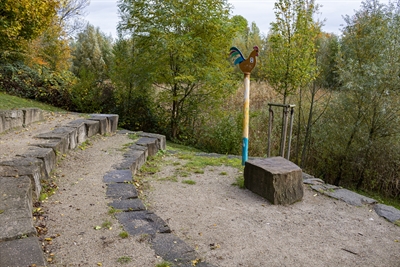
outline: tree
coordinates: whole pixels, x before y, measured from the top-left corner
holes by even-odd
[[[305,85],[314,79],[316,74],[314,61],[316,49],[315,46],[315,39],[319,31],[319,24],[313,21],[313,14],[317,11],[318,7],[313,1],[301,0],[292,1],[288,0],[279,0],[275,5],[275,10],[276,22],[271,23],[271,30],[268,37],[267,55],[266,74],[268,82],[275,88],[275,90],[283,96],[283,102],[285,105],[288,96],[297,92],[300,87]]]
[[[74,102],[77,107],[77,110],[83,112],[102,112],[109,109],[110,106],[113,106],[112,91],[112,86],[110,83],[110,67],[112,60],[112,38],[102,33],[99,28],[96,28],[88,23],[83,32],[79,33],[76,42],[72,44],[73,49],[72,53],[74,57],[72,71],[80,79],[79,83],[73,88],[74,95]]]
[[[89,5],[91,0],[60,0],[60,5],[58,11],[59,24],[64,30],[69,37],[73,35],[84,28],[85,24],[81,18],[87,14],[85,10]]]
[[[345,20],[347,24],[343,32],[342,47],[343,56],[341,61],[339,72],[341,81],[345,90],[346,103],[352,106],[352,110],[346,110],[353,119],[351,130],[347,138],[346,152],[355,145],[362,154],[357,156],[363,158],[362,163],[358,164],[357,173],[357,187],[361,186],[374,158],[373,152],[382,141],[387,140],[398,132],[399,98],[398,86],[400,85],[400,64],[399,12],[398,7],[391,6],[387,7],[376,0],[363,2],[362,9],[352,17],[347,16]],[[335,179],[336,184],[340,184],[342,172]],[[343,162],[339,161],[339,167],[343,172]]]
[[[309,108],[307,122],[305,129],[305,134],[301,157],[301,168],[306,168],[307,153],[310,148],[312,136],[312,131],[313,125],[322,117],[330,101],[325,99],[330,97],[330,90],[337,89],[338,83],[336,60],[338,53],[339,44],[338,37],[335,35],[325,33],[321,33],[316,40],[317,52],[315,56],[315,63],[318,69],[318,74],[313,82],[309,86]],[[316,118],[314,116],[317,104],[321,99],[324,106]]]
[[[298,0],[294,1],[288,0],[279,0],[275,5],[276,22],[271,23],[271,30],[268,37],[267,44],[266,76],[269,83],[277,92],[283,96],[283,104],[287,104],[287,100],[290,95],[297,94],[297,131],[295,151],[295,162],[299,162],[299,158],[301,149],[301,125],[304,124],[303,107],[304,90],[315,78],[317,74],[317,69],[315,61],[316,47],[316,39],[320,31],[320,24],[313,20],[313,16],[318,9],[318,5],[315,4],[314,0]],[[282,127],[281,136],[281,149],[285,145],[283,142],[284,128]],[[284,120],[284,114],[282,117],[282,125]]]
[[[35,38],[41,34],[51,23],[56,13],[56,9],[59,1],[54,0],[21,0],[17,1],[11,0],[2,0],[0,3],[0,52],[4,55],[5,52],[15,52],[25,48],[26,42]]]
[[[232,89],[229,77],[232,71],[227,60],[227,55],[235,30],[229,19],[229,6],[225,0],[192,0],[188,1],[172,0],[157,0],[153,1],[139,0],[120,0],[119,5],[121,20],[118,28],[120,33],[131,37],[135,48],[136,66],[136,71],[143,78],[137,82],[151,82],[158,90],[157,98],[159,102],[159,106],[168,114],[165,120],[168,124],[166,131],[169,137],[173,139],[185,139],[196,122],[197,116],[202,109],[210,109]]]
[[[157,122],[153,110],[154,105],[151,97],[154,90],[152,90],[151,83],[147,84],[143,80],[141,81],[140,73],[136,72],[137,64],[137,59],[134,46],[132,40],[128,39],[119,38],[113,46],[113,61],[111,69],[111,78],[116,88],[115,93],[117,100],[117,110],[120,117],[120,123],[122,127],[133,130],[152,131],[157,131],[156,126]]]

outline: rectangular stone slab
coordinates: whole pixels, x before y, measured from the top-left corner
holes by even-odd
[[[43,161],[44,165],[45,173],[45,177],[41,177],[44,178],[50,178],[50,174],[51,172],[54,168],[56,164],[56,156],[54,151],[50,148],[30,147],[29,147],[27,151],[23,154],[17,156],[21,156],[27,158],[37,158]]]
[[[22,109],[24,117],[24,125],[28,125],[34,123],[34,122],[43,121],[44,119],[43,111],[37,108],[25,108],[23,109]]]
[[[139,198],[134,198],[136,199],[129,199],[115,200],[111,203],[107,204],[110,206],[116,209],[128,212],[129,211],[142,211],[146,210],[145,206]]]
[[[25,176],[21,176],[17,178],[5,177],[0,177],[0,209],[2,212],[0,215],[0,223],[1,227],[0,236],[0,241],[11,240],[19,238],[23,236],[32,236],[36,235],[36,230],[33,225],[32,214],[32,198],[31,179]]]
[[[10,241],[0,242],[0,266],[38,266],[46,266],[42,249],[37,237],[29,237]]]
[[[144,234],[154,235],[157,233],[170,233],[171,231],[168,225],[160,217],[153,213],[148,211],[134,211],[130,212],[124,212],[116,213],[115,216],[118,220],[124,227],[124,228],[129,234],[134,236]]]
[[[103,181],[106,183],[118,183],[131,182],[133,181],[132,174],[130,170],[114,170],[107,173],[103,176]]]
[[[138,135],[142,137],[157,138],[158,140],[158,148],[162,150],[165,150],[166,148],[166,137],[163,135],[151,133],[144,132],[138,133],[140,134]]]
[[[148,152],[148,156],[152,156],[156,155],[159,149],[158,139],[157,138],[145,137],[141,137],[136,143],[137,145],[147,147]]]
[[[281,157],[274,157],[270,158],[249,160],[245,163],[244,180],[245,187],[251,191],[265,198],[273,204],[283,204],[281,205],[291,204],[301,200],[304,194],[302,171],[297,165]]]
[[[138,194],[136,189],[132,184],[122,183],[116,183],[112,184],[107,184],[106,196],[110,198],[117,199],[128,199],[137,198]]]

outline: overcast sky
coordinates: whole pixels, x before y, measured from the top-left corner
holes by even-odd
[[[270,27],[270,23],[275,20],[274,9],[275,0],[228,0],[228,2],[234,6],[232,15],[241,15],[247,19],[249,24],[254,21],[264,35],[268,33]],[[362,2],[361,0],[316,0],[317,4],[321,5],[320,10],[320,14],[317,15],[317,19],[325,21],[323,28],[325,32],[340,34],[340,30],[344,24],[343,15],[353,15],[355,10],[359,10]],[[92,0],[87,10],[88,14],[85,19],[95,26],[100,27],[101,31],[107,34],[111,34],[114,38],[117,36],[116,31],[116,26],[119,20],[117,4],[117,0]],[[389,1],[381,0],[382,3],[386,3]]]

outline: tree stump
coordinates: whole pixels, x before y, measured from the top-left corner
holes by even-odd
[[[281,157],[272,157],[270,158],[250,160],[245,162],[244,177],[244,184],[247,189],[265,198],[273,204],[278,204],[285,205],[294,203],[301,200],[304,194],[302,175],[302,170],[295,164]]]

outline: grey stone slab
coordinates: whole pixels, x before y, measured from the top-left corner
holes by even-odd
[[[133,211],[127,212],[116,213],[115,216],[124,227],[124,228],[129,234],[134,236],[144,234],[154,235],[157,233],[170,233],[171,231],[168,225],[159,217],[155,214],[151,212],[147,211]]]
[[[158,139],[156,138],[145,137],[141,137],[136,143],[136,145],[147,147],[148,151],[148,156],[152,156],[156,155],[159,149]]]
[[[35,266],[39,267],[42,266],[46,266],[46,264],[41,246],[36,236],[26,238],[4,242],[0,242],[0,266],[4,267],[11,266],[20,266],[18,267]]]
[[[104,121],[105,118],[106,127],[105,128],[105,133],[103,133],[101,134],[114,133],[117,131],[118,126],[118,122],[119,116],[116,114],[91,114],[91,120],[99,120]]]
[[[106,196],[110,198],[117,199],[128,199],[137,198],[138,194],[136,189],[132,184],[124,183],[117,183],[113,184],[109,184],[107,185]]]
[[[188,245],[182,240],[173,234],[169,233],[164,233],[162,234],[156,234],[154,238],[151,239],[151,244],[157,256],[161,256],[164,260],[171,262],[176,266],[190,266],[192,260],[198,259],[198,256],[194,249]]]
[[[56,159],[55,152],[50,148],[30,147],[24,154],[20,155],[19,156],[27,158],[37,158],[43,161],[44,165],[45,175],[43,178],[49,178],[51,172],[54,168],[56,164]]]
[[[35,202],[39,199],[42,187],[41,186],[41,179],[44,178],[43,168],[37,165],[32,165],[28,166],[20,165],[15,164],[14,166],[7,166],[1,165],[3,163],[0,163],[0,172],[0,176],[4,177],[8,177],[17,178],[21,176],[26,176],[27,178],[28,176],[31,181],[32,191],[32,197]],[[18,160],[16,160],[17,164]]]
[[[69,149],[69,139],[67,138],[64,138],[60,139],[45,139],[40,143],[35,143],[30,145],[33,146],[45,148],[52,148],[56,156],[56,160],[58,160],[62,158],[62,155],[67,153]]]
[[[110,171],[103,176],[103,181],[106,183],[118,183],[131,182],[133,181],[132,174],[130,170],[112,170],[114,171]]]
[[[18,127],[22,127],[23,123],[23,111],[21,110],[0,110],[0,132],[2,132]]]
[[[43,121],[44,119],[43,111],[37,108],[24,108],[23,110],[22,108],[23,114],[23,123],[24,125],[28,125],[33,123],[36,122]]]
[[[72,127],[69,127],[64,126],[56,128],[52,131],[52,133],[59,134],[66,134],[68,135],[69,143],[69,149],[71,150],[76,148],[78,143],[78,133],[76,128]]]
[[[161,150],[165,150],[166,148],[166,137],[163,135],[151,133],[144,132],[138,133],[140,134],[138,135],[142,137],[154,138],[158,139],[158,148]]]
[[[17,178],[0,177],[0,210],[2,211],[0,215],[0,223],[1,227],[0,236],[0,241],[11,240],[23,237],[24,236],[32,236],[36,235],[36,230],[33,225],[32,214],[32,193],[31,180],[25,176],[21,176]]]
[[[97,132],[101,135],[104,135],[110,132],[110,130],[108,122],[107,117],[95,115],[93,115],[87,120],[92,120],[97,122],[99,126],[99,131]]]
[[[397,209],[391,206],[386,205],[382,204],[376,204],[374,207],[375,212],[380,216],[383,217],[391,222],[400,224],[400,210]]]
[[[132,174],[133,175],[137,174],[136,173],[146,161],[147,157],[147,147],[145,147],[134,145],[129,148],[129,151],[124,154],[124,160],[119,164],[115,166],[113,166],[117,169],[124,170],[128,169],[131,170]]]
[[[145,206],[144,205],[140,199],[137,198],[133,199],[129,199],[115,200],[111,203],[108,205],[116,209],[124,211],[142,211],[146,210]]]
[[[291,204],[301,200],[304,194],[302,171],[298,166],[282,157],[273,157],[271,158],[249,160],[245,163],[244,176],[244,183],[246,188],[255,193],[265,198],[273,204],[283,204],[281,205]]]
[[[87,132],[86,125],[83,121],[79,120],[74,120],[76,121],[72,121],[67,124],[66,127],[71,127],[76,129],[77,135],[77,143],[80,144],[86,141],[87,137]]]
[[[311,188],[319,192],[336,199],[341,200],[351,205],[358,206],[362,206],[368,204],[373,204],[377,203],[377,201],[371,198],[366,197],[362,195],[356,193],[347,189],[340,188],[336,186],[327,184],[322,184],[324,185],[315,185],[311,186]]]
[[[100,125],[99,121],[95,120],[83,119],[79,119],[71,122],[71,124],[84,123],[86,126],[86,133],[87,137],[91,137],[99,133],[100,133]]]

